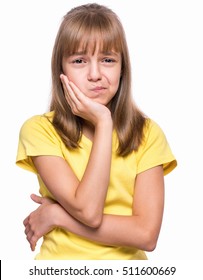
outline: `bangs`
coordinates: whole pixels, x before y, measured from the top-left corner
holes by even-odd
[[[69,56],[79,51],[86,53],[90,51],[93,55],[96,48],[99,44],[99,50],[104,53],[114,51],[120,53],[124,52],[123,51],[122,36],[121,31],[107,21],[102,22],[98,18],[94,18],[91,22],[89,18],[80,22],[80,26],[79,24],[71,27],[73,28],[68,28],[69,31],[65,38],[66,43],[63,45],[65,46],[63,54],[65,56]]]

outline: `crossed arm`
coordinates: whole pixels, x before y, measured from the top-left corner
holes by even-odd
[[[92,228],[82,223],[73,217],[59,204],[48,199],[33,195],[32,198],[35,202],[41,205],[24,220],[25,233],[30,244],[32,250],[34,250],[37,242],[42,236],[56,227],[60,227],[86,238],[108,245],[115,246],[124,246],[135,247],[147,251],[151,251],[155,249],[162,221],[164,202],[164,191],[163,170],[162,166],[157,166],[138,175],[135,184],[135,192],[133,204],[133,212],[131,216],[108,215],[104,215],[100,226],[96,228]]]

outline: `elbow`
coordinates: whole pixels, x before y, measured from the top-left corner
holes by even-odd
[[[91,228],[97,228],[101,225],[103,217],[103,209],[99,211],[99,210],[94,208],[90,206],[85,205],[85,207],[81,207],[70,209],[68,207],[64,208],[70,215],[82,224],[87,226]]]
[[[145,235],[145,237],[143,241],[143,250],[148,251],[146,252],[150,252],[154,251],[157,245],[157,241],[158,237],[157,235],[149,231],[150,232],[146,232]]]
[[[140,231],[139,237],[135,239],[135,238],[130,239],[128,240],[129,242],[127,245],[131,247],[139,249],[147,252],[151,252],[154,251],[157,245],[157,241],[158,237],[157,234],[156,234],[150,230],[142,229],[144,230]]]
[[[88,222],[88,226],[95,229],[99,228],[101,224],[101,220],[97,219],[93,219],[95,220],[89,220]]]
[[[156,244],[158,243],[151,241],[147,243],[146,243],[145,247],[145,251],[150,252],[154,251],[156,247]]]
[[[95,229],[100,227],[101,223],[102,223],[103,213],[99,213],[95,211],[89,211],[86,209],[87,210],[83,212],[81,222],[82,222],[88,226],[92,228],[96,228]]]

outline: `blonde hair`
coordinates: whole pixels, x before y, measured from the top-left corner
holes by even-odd
[[[143,129],[145,122],[145,117],[133,102],[131,94],[131,71],[129,55],[124,30],[118,16],[111,10],[103,5],[93,4],[89,4],[76,7],[71,10],[65,15],[61,24],[56,38],[52,56],[52,98],[49,110],[54,111],[53,124],[63,141],[68,148],[78,148],[82,133],[82,119],[73,114],[64,96],[63,88],[60,79],[60,74],[63,73],[62,64],[62,60],[64,56],[68,56],[73,54],[81,47],[87,51],[90,41],[96,48],[96,44],[99,40],[101,47],[104,52],[113,50],[121,54],[122,64],[120,83],[117,93],[110,102],[110,108],[115,130],[116,130],[119,142],[117,151],[120,156],[126,156],[134,150],[137,150],[142,141],[143,135]]]

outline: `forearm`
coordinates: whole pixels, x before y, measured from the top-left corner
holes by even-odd
[[[112,122],[107,120],[106,123],[101,123],[97,128],[96,126],[95,131],[92,148],[87,166],[83,176],[76,190],[75,199],[75,205],[80,205],[82,211],[81,212],[85,211],[85,216],[93,216],[92,218],[97,224],[97,220],[101,220],[103,213],[104,202],[105,202],[107,190],[109,183],[111,163],[112,143]]]
[[[143,250],[150,251],[154,249],[158,238],[159,230],[151,230],[150,227],[144,226],[144,222],[137,216],[130,216],[108,215],[104,215],[103,218],[102,223],[99,228],[94,229],[87,226],[79,222],[72,217],[67,213],[64,210],[57,218],[55,225],[56,226],[63,228],[73,233],[91,240],[97,242],[107,245],[114,246],[121,246],[132,247],[137,248]]]

